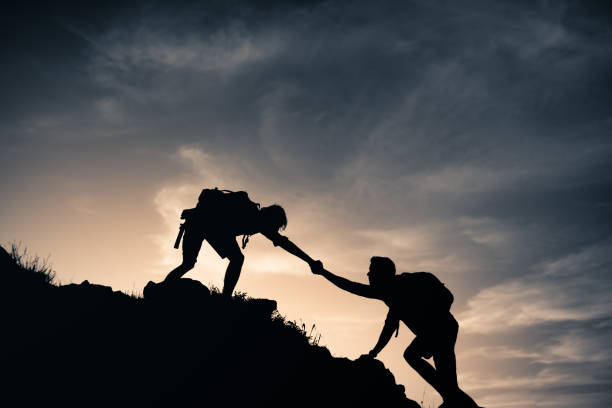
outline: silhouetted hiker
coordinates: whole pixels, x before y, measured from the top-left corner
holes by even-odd
[[[244,255],[237,244],[236,237],[243,234],[242,249],[244,249],[251,235],[260,233],[273,242],[274,246],[279,246],[313,266],[315,261],[287,238],[278,232],[287,226],[287,219],[284,209],[277,204],[266,207],[260,208],[259,204],[252,202],[245,191],[234,192],[216,189],[202,189],[196,208],[184,210],[180,218],[186,221],[181,227],[175,246],[177,248],[184,230],[182,249],[183,253],[183,263],[170,272],[164,281],[178,279],[194,267],[203,241],[205,238],[220,257],[229,259],[224,281],[223,294],[230,298],[239,278],[244,259]]]
[[[338,276],[324,269],[320,263],[311,263],[312,273],[321,275],[341,289],[364,297],[381,300],[390,308],[383,328],[377,343],[371,351],[362,357],[375,358],[391,339],[394,331],[398,330],[400,320],[404,322],[416,336],[404,353],[404,357],[410,366],[416,370],[443,398],[445,402],[440,406],[445,408],[464,407],[477,407],[476,403],[458,387],[454,348],[458,331],[458,324],[450,312],[450,307],[454,299],[452,294],[432,273],[424,272],[404,273],[397,275],[395,265],[391,259],[384,257],[372,257],[368,273],[369,285],[354,282]],[[433,357],[435,368],[424,359]]]

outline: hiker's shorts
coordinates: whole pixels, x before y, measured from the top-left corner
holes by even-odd
[[[434,320],[436,324],[432,324],[429,329],[417,334],[410,346],[412,350],[419,353],[422,357],[429,358],[433,355],[440,353],[453,352],[458,333],[458,323],[450,313]]]
[[[196,261],[204,239],[208,242],[221,258],[228,258],[233,254],[241,252],[235,236],[231,235],[208,233],[202,231],[186,229],[182,244],[183,256],[183,262],[195,263]]]

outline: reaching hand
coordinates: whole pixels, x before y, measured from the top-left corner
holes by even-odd
[[[315,274],[322,274],[323,270],[324,270],[322,262],[320,260],[316,260],[309,264],[312,273]]]
[[[364,359],[371,360],[376,358],[376,354],[372,351],[371,351],[366,354],[361,355],[359,358],[360,359]]]

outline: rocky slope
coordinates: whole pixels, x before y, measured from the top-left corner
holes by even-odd
[[[332,357],[327,349],[314,344],[302,329],[278,315],[275,301],[242,297],[226,300],[197,281],[183,279],[171,285],[147,285],[143,297],[135,297],[89,282],[59,286],[52,284],[47,274],[25,268],[0,247],[0,304],[2,328],[0,364],[3,378],[0,395],[0,405],[5,406],[165,406],[229,406],[374,406],[418,408],[419,404],[405,398],[403,386],[396,384],[393,375],[377,360],[352,360]]]

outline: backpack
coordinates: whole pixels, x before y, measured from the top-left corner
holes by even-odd
[[[398,275],[399,289],[401,294],[410,298],[411,302],[415,302],[432,311],[449,311],[454,300],[454,297],[450,290],[433,274],[428,272],[414,272],[410,273],[406,272]]]
[[[198,211],[208,212],[210,211],[216,214],[222,214],[229,215],[228,219],[223,219],[230,225],[224,225],[225,228],[235,229],[249,222],[252,218],[260,210],[260,204],[254,202],[248,197],[248,193],[243,191],[219,190],[216,186],[214,189],[203,189],[198,198],[198,203],[196,207]],[[250,236],[245,234],[242,239],[242,248],[245,248]]]

